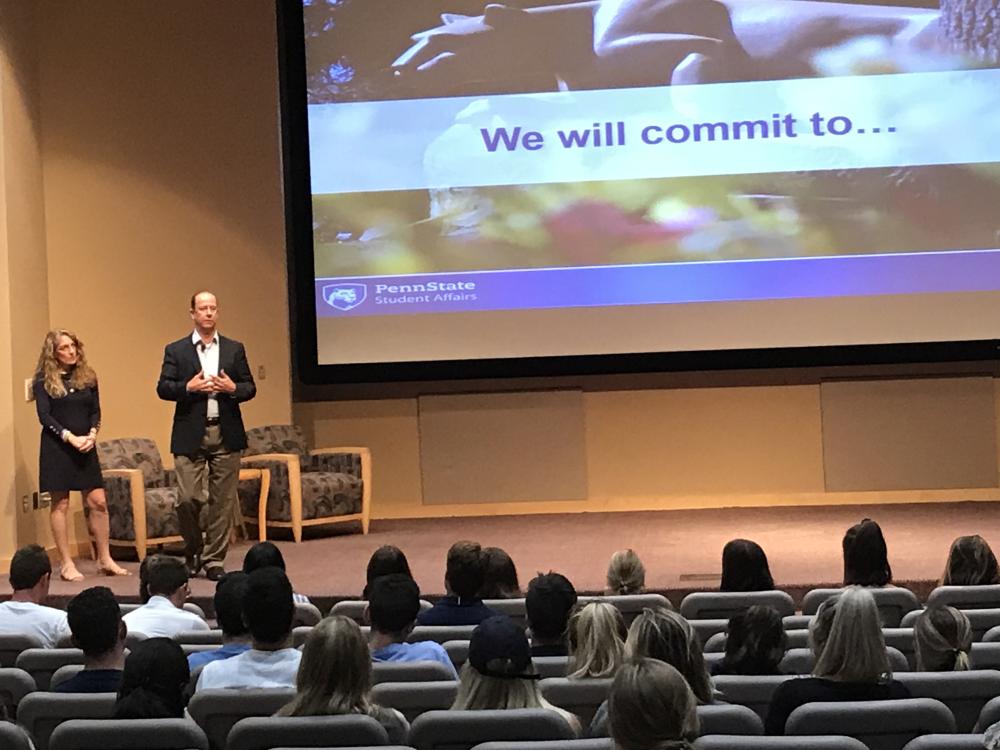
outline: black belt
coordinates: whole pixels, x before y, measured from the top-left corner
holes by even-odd
[[[219,424],[221,420],[217,417],[213,418],[207,418],[206,421],[206,425],[209,426],[214,426]]]

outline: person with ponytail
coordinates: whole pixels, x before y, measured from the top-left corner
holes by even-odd
[[[667,663],[652,658],[639,658],[623,666],[617,673],[610,689],[608,701],[608,715],[610,734],[616,750],[688,750],[698,734],[699,728],[696,707],[698,702],[683,675]]]
[[[964,613],[950,606],[933,606],[922,612],[915,623],[914,631],[918,671],[966,671],[971,669],[969,654],[973,638],[970,622]]]
[[[125,719],[183,718],[186,704],[185,690],[191,677],[187,659],[181,647],[170,638],[157,637],[144,640],[136,644],[125,661],[121,684],[112,719]]]
[[[610,561],[606,576],[606,595],[630,595],[643,593],[645,589],[645,567],[637,553],[631,549],[615,551]]]

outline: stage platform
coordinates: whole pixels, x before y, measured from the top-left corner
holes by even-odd
[[[839,585],[842,575],[841,542],[845,529],[866,516],[877,520],[885,532],[895,579],[924,597],[940,577],[951,541],[958,535],[981,533],[994,547],[1000,546],[1000,510],[994,502],[856,505],[505,516],[373,521],[367,536],[351,532],[319,537],[320,531],[298,545],[281,535],[273,538],[282,549],[294,588],[314,599],[324,612],[335,600],[360,596],[368,557],[379,546],[392,543],[404,550],[423,595],[432,598],[442,594],[446,549],[456,540],[469,539],[506,549],[515,561],[523,587],[537,572],[553,570],[569,576],[580,593],[602,591],[607,563],[614,550],[630,547],[637,551],[647,567],[647,589],[664,593],[676,604],[690,590],[709,590],[718,586],[722,546],[731,538],[742,537],[758,541],[766,551],[777,586],[790,592],[798,601],[806,590],[818,586]],[[96,577],[94,562],[83,560],[79,567],[88,577],[78,584],[53,580],[52,594],[58,603],[91,585],[109,585],[124,601],[137,599],[138,578]],[[192,581],[193,599],[209,606],[215,585],[201,577]],[[238,569],[249,543],[243,541],[232,548],[226,566]],[[10,593],[5,579],[0,595]],[[136,562],[124,564],[137,573]]]

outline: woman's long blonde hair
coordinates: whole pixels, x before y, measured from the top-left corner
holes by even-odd
[[[460,670],[460,681],[456,697],[450,710],[502,710],[536,708],[551,710],[562,716],[577,733],[580,729],[579,721],[575,715],[550,703],[543,697],[538,680],[529,678],[485,676],[478,671],[467,661]]]
[[[64,397],[67,393],[62,377],[64,366],[57,360],[56,351],[61,337],[66,336],[72,340],[77,349],[77,362],[70,374],[70,386],[77,389],[94,386],[97,381],[96,374],[87,362],[82,341],[72,332],[64,329],[53,329],[46,334],[36,368],[35,377],[41,380],[47,393],[54,398]]]
[[[844,682],[867,683],[879,683],[891,678],[891,669],[882,632],[877,606],[871,593],[861,586],[851,586],[822,604],[813,623],[812,634],[817,661],[812,672],[814,676]],[[823,637],[827,622],[830,627]]]
[[[627,630],[622,614],[614,605],[604,602],[590,602],[575,612],[571,617],[568,624],[570,659],[567,678],[600,678],[613,676],[625,659],[625,640]]]
[[[611,686],[608,699],[609,731],[617,750],[660,750],[688,748],[699,732],[699,724],[696,711],[697,701],[683,675],[671,665],[652,658],[640,658],[625,665],[620,669]]]
[[[689,622],[679,614],[662,606],[647,608],[631,623],[626,641],[626,656],[631,659],[650,658],[665,662],[677,669],[686,680],[699,703],[708,704],[713,702],[713,687],[704,660],[700,640]]]

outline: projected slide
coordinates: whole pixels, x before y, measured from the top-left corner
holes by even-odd
[[[304,6],[315,286],[321,362],[390,360],[373,352],[336,353],[322,321],[346,327],[362,319],[457,316],[555,310],[997,291],[1000,281],[1000,26],[975,15],[991,11],[982,0],[942,0],[940,7],[899,7],[806,0],[580,0],[486,5],[458,0],[308,0]],[[564,353],[603,353],[611,350],[592,343]],[[444,358],[469,358],[460,345]],[[530,347],[498,357],[540,353]]]

